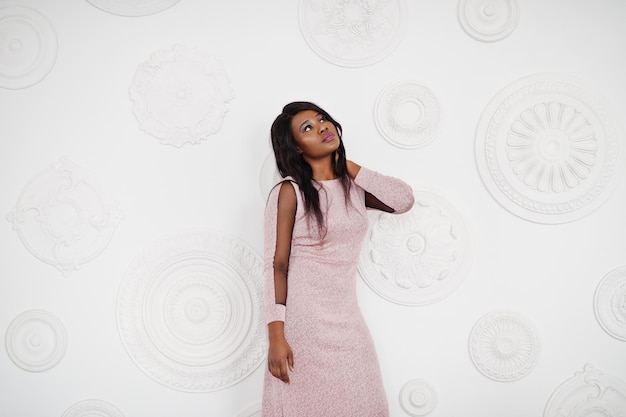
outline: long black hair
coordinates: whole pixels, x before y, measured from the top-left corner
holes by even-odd
[[[345,148],[342,139],[342,126],[324,110],[314,103],[303,101],[297,101],[285,105],[281,114],[277,116],[271,127],[271,140],[278,170],[283,178],[289,176],[293,178],[300,188],[305,203],[305,207],[308,213],[313,213],[320,229],[324,229],[324,219],[320,204],[318,189],[315,185],[311,167],[297,150],[297,146],[293,135],[291,123],[294,116],[303,111],[312,110],[320,114],[334,125],[338,133],[340,144],[331,157],[331,161],[333,173],[341,182],[347,203],[350,190],[351,182],[347,172]]]

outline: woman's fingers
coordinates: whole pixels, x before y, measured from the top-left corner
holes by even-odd
[[[273,361],[269,363],[269,369],[271,374],[275,377],[281,380],[286,383],[289,383],[290,381],[288,373],[288,359],[284,359],[279,361]],[[294,367],[290,364],[289,368],[291,371]]]

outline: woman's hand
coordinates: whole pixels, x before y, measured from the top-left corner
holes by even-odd
[[[268,368],[272,375],[286,383],[290,382],[288,371],[293,371],[293,353],[285,338],[277,338],[274,340],[270,339],[268,355]]]

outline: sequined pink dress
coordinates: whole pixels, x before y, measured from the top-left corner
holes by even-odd
[[[294,370],[290,374],[290,384],[286,384],[265,371],[262,417],[384,417],[390,415],[373,341],[359,308],[356,292],[357,267],[361,247],[368,225],[365,203],[365,189],[399,213],[409,210],[414,202],[411,187],[396,178],[381,175],[362,167],[352,184],[349,203],[345,201],[343,189],[339,180],[321,181],[320,203],[327,226],[327,234],[320,240],[315,219],[308,221],[298,186],[293,182],[297,198],[297,205],[288,275],[288,292],[286,306],[282,314],[274,299],[273,264],[276,240],[277,203],[279,187],[275,187],[269,195],[265,213],[265,246],[264,250],[266,321],[280,320],[284,314],[286,340],[292,348],[294,359]]]

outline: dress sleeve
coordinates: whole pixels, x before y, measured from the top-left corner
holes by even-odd
[[[264,296],[265,316],[266,324],[275,321],[284,321],[286,308],[285,305],[276,303],[275,295],[274,274],[274,266],[273,266],[276,249],[277,215],[280,186],[276,186],[272,190],[269,195],[266,205],[264,216]]]
[[[354,180],[356,184],[374,196],[384,204],[394,209],[394,213],[398,214],[406,212],[411,209],[414,203],[414,196],[411,186],[397,178],[383,175],[374,171],[361,167]]]

